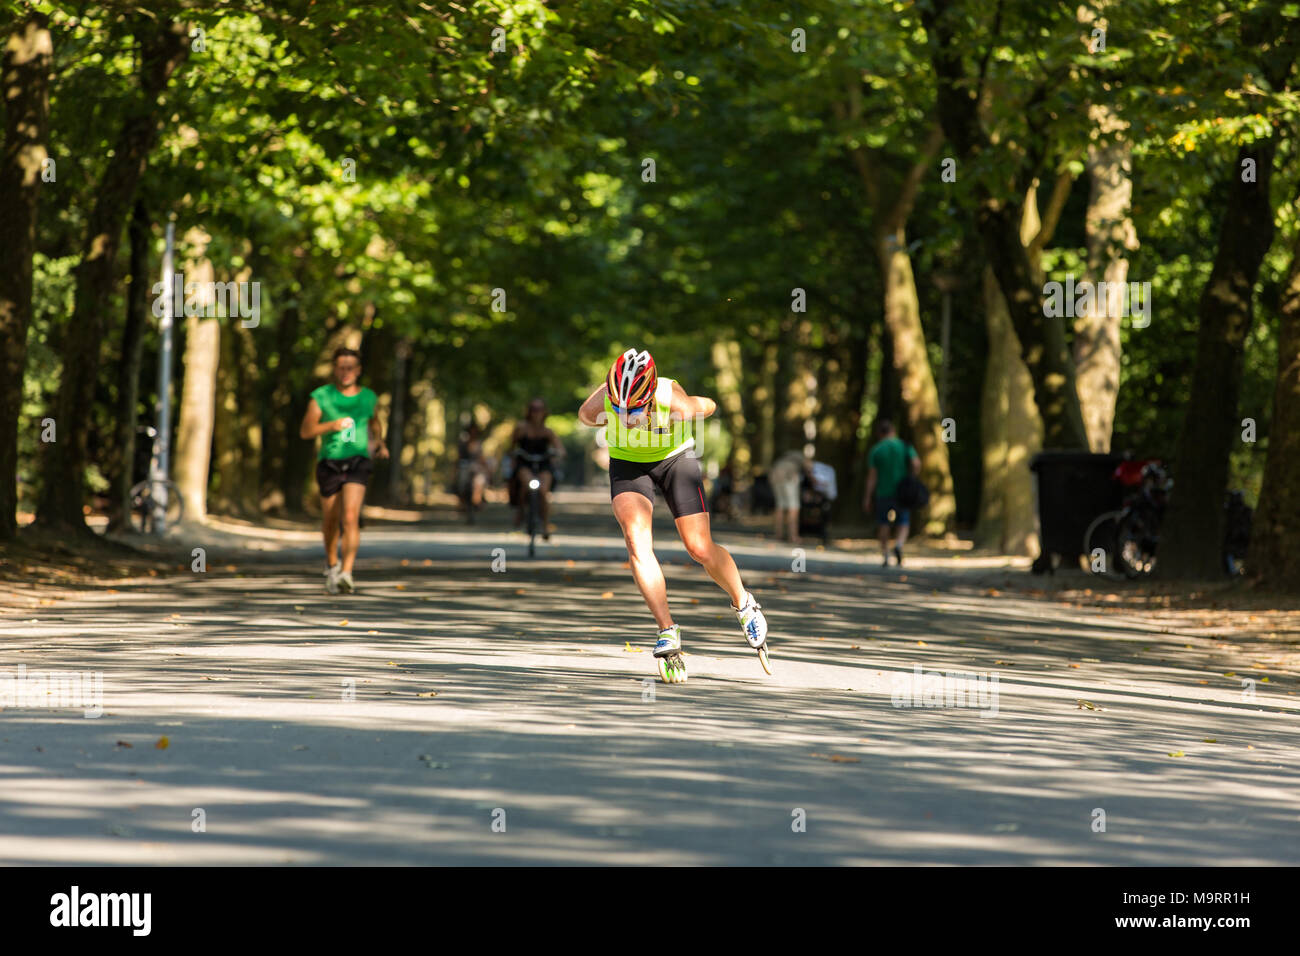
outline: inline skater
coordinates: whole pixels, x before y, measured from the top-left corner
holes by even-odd
[[[612,508],[624,534],[633,576],[660,631],[654,653],[661,678],[667,683],[686,681],[686,668],[681,653],[681,631],[670,613],[664,576],[653,550],[652,517],[656,487],[665,497],[682,541],[691,557],[703,566],[718,585],[727,593],[749,646],[759,651],[760,661],[769,673],[766,646],[767,624],[759,604],[745,587],[732,556],[712,539],[698,458],[686,453],[695,446],[688,421],[712,415],[717,405],[711,398],[688,395],[677,381],[659,377],[650,353],[629,349],[612,364],[605,383],[594,390],[579,409],[579,422],[592,427],[604,427],[608,449]]]

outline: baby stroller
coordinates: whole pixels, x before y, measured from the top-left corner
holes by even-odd
[[[829,529],[831,512],[837,493],[835,472],[833,466],[820,462],[813,462],[804,471],[800,485],[799,531],[801,536],[816,536],[821,538],[823,545],[829,543]]]

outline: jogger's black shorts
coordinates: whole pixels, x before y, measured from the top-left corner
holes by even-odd
[[[707,512],[703,491],[703,481],[698,459],[684,451],[661,461],[640,463],[611,458],[609,469],[612,499],[623,492],[638,492],[654,503],[654,491],[656,487],[661,491],[674,518]]]
[[[315,476],[322,497],[331,497],[340,491],[344,483],[358,483],[366,486],[371,477],[373,468],[371,459],[365,456],[354,456],[344,459],[322,459],[317,463]]]

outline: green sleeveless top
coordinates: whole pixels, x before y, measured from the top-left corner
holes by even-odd
[[[635,462],[655,462],[664,460],[694,446],[695,442],[690,422],[672,422],[669,417],[674,380],[659,378],[652,407],[641,411],[627,424],[620,418],[607,394],[604,399],[606,444],[611,458]]]

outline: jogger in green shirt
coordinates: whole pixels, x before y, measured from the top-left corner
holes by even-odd
[[[321,494],[322,526],[326,556],[326,590],[330,593],[354,591],[352,572],[360,540],[359,521],[367,484],[372,472],[371,458],[388,458],[381,425],[375,417],[377,398],[373,391],[358,384],[361,369],[360,354],[354,350],[341,348],[334,353],[334,382],[314,389],[300,429],[300,436],[305,439],[321,438],[315,477]]]

